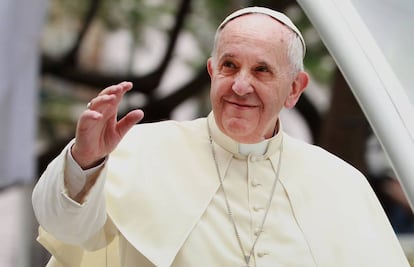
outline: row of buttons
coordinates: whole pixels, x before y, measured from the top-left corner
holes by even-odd
[[[253,178],[252,177],[250,184],[252,187],[256,188],[262,186],[262,182],[261,184],[257,179]],[[258,205],[253,205],[252,210],[255,212],[260,212],[264,209],[262,206]],[[250,162],[254,162],[259,161],[259,160],[264,157],[253,156],[251,154],[249,158]],[[257,257],[262,258],[269,254],[268,252],[264,251],[260,251],[256,253]],[[264,231],[259,228],[261,227],[256,227],[254,230],[254,235],[257,237],[261,232],[263,233]]]

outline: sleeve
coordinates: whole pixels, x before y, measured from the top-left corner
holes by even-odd
[[[69,149],[68,150],[66,156],[66,162],[64,180],[67,191],[69,196],[75,196],[79,194],[84,188],[87,183],[88,178],[98,175],[99,172],[103,167],[106,161],[106,160],[97,166],[86,170],[83,170],[79,165],[74,159]],[[70,145],[69,148],[70,148],[73,145]]]
[[[79,245],[85,244],[89,240],[101,231],[107,219],[104,194],[103,190],[104,188],[106,172],[106,166],[101,167],[94,175],[97,175],[96,181],[83,201],[79,203],[70,198],[65,183],[65,174],[69,174],[66,169],[68,153],[73,143],[72,140],[66,147],[59,156],[52,161],[40,178],[33,191],[32,198],[32,202],[35,215],[40,225],[49,233],[59,240],[68,244]],[[78,183],[82,184],[82,177],[75,177]],[[83,181],[86,182],[86,174]]]

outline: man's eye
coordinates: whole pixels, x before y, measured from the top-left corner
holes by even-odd
[[[260,66],[255,69],[257,72],[269,72],[269,69],[265,66]]]
[[[233,63],[229,61],[225,61],[224,63],[223,61],[223,67],[228,68],[235,68],[236,67],[234,63],[233,65]]]

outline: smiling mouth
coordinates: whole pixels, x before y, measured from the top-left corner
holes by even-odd
[[[257,107],[256,105],[252,105],[241,103],[234,102],[230,101],[228,101],[228,105],[229,104],[239,109],[249,109]]]

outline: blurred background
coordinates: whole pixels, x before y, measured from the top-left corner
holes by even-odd
[[[120,116],[133,108],[144,108],[146,122],[169,119],[186,120],[206,115],[210,112],[209,93],[209,77],[206,70],[206,61],[210,54],[216,27],[228,13],[241,7],[255,5],[266,6],[286,13],[302,31],[308,47],[304,66],[311,75],[311,83],[294,110],[283,110],[281,116],[286,132],[310,143],[317,144],[346,160],[364,173],[376,192],[400,238],[409,259],[414,258],[413,240],[414,224],[413,214],[397,180],[369,124],[340,71],[315,30],[298,4],[292,0],[271,1],[213,0],[16,0],[1,0],[0,5],[0,215],[0,267],[44,267],[49,255],[36,242],[37,224],[32,212],[31,193],[34,184],[48,164],[74,136],[77,118],[86,107],[86,103],[105,87],[125,80],[134,82],[134,89],[127,94],[120,107]]]

